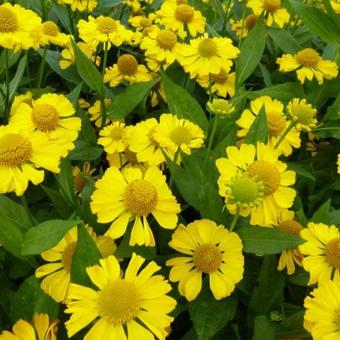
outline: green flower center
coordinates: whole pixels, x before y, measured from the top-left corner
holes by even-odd
[[[253,179],[249,177],[244,177],[236,180],[233,184],[231,190],[232,188],[232,193],[236,201],[237,201],[241,203],[250,203],[255,201],[259,196],[259,187],[257,182]]]
[[[112,18],[108,17],[102,17],[100,18],[99,18],[97,23],[97,27],[100,32],[104,34],[108,34],[112,33],[116,30],[117,26],[116,22]]]
[[[184,126],[179,126],[174,128],[170,135],[171,140],[176,144],[178,145],[185,144],[189,144],[192,138],[192,135],[189,129],[188,129]]]

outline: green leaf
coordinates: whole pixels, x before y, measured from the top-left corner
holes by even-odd
[[[243,245],[243,250],[247,253],[252,253],[258,255],[263,255],[278,254],[282,252],[282,250],[295,248],[304,242],[302,239],[296,236],[273,228],[263,227],[249,226],[239,228],[237,231],[242,241]]]
[[[254,329],[254,334],[252,340],[264,340],[262,339],[271,340],[275,340],[274,328],[273,327],[268,319],[268,317],[264,315],[260,315],[255,318]]]
[[[75,144],[76,145],[75,149],[72,150],[69,155],[69,159],[72,160],[81,160],[86,161],[84,160],[90,161],[95,160],[99,158],[103,152],[103,149],[99,146],[93,143],[82,140],[78,140]]]
[[[189,304],[189,308],[190,318],[193,324],[198,340],[202,340],[211,339],[219,331],[231,320],[232,320],[235,314],[237,305],[237,299],[234,297],[230,297],[217,301],[214,298],[208,289],[206,289],[201,292],[199,296]]]
[[[274,325],[276,338],[281,339],[289,338],[304,339],[311,339],[310,334],[303,328],[305,310],[301,309],[301,310],[290,315],[286,317],[280,322],[279,322]]]
[[[264,106],[263,104],[259,113],[251,126],[245,139],[245,143],[250,144],[252,144],[256,145],[257,142],[261,142],[266,143],[268,138],[268,128],[266,115]]]
[[[319,208],[313,215],[311,219],[312,222],[319,223],[323,223],[328,224],[329,222],[330,213],[331,203],[331,199],[329,199],[324,203],[319,207]]]
[[[186,90],[181,87],[177,85],[164,73],[162,75],[162,82],[166,96],[169,109],[170,113],[176,114],[181,117],[187,119],[201,127],[204,131],[208,131],[208,121],[204,111],[194,97],[191,96]]]
[[[93,265],[98,264],[102,256],[97,248],[95,243],[83,225],[78,225],[78,238],[77,245],[74,252],[72,259],[71,276],[71,281],[75,283],[81,284],[87,286],[91,286],[92,284],[86,272],[86,268]]]
[[[22,248],[22,254],[39,254],[42,252],[55,246],[71,228],[79,224],[82,221],[76,220],[50,220],[42,223],[30,229],[25,233]]]
[[[259,20],[244,40],[241,46],[240,53],[236,63],[236,83],[238,88],[243,84],[246,79],[250,76],[260,62],[265,46],[265,26],[263,20]]]
[[[289,170],[293,170],[298,175],[302,177],[308,178],[309,179],[315,182],[316,180],[316,178],[307,170],[302,166],[299,164],[295,162],[286,162],[287,165]]]
[[[84,83],[88,85],[91,89],[95,91],[100,98],[104,97],[104,88],[101,74],[96,67],[86,56],[80,49],[74,41],[72,41],[72,46],[75,54],[76,60],[76,67],[78,72]]]
[[[78,100],[83,86],[83,82],[82,82],[75,87],[73,89],[67,96],[69,100],[70,100],[74,107],[77,107],[78,105]]]
[[[69,15],[68,14],[67,7],[62,5],[55,2],[52,2],[51,7],[52,12],[54,12],[64,28],[68,31],[69,34],[72,34],[72,25],[70,19],[71,19]]]
[[[17,67],[15,76],[13,77],[10,83],[10,89],[9,96],[10,100],[12,100],[16,93],[17,89],[19,86],[23,77],[27,62],[27,58],[26,53],[21,59]]]
[[[61,169],[60,173],[57,176],[57,181],[58,181],[61,192],[64,197],[69,204],[74,204],[76,200],[75,195],[73,184],[72,166],[71,165],[70,161],[67,159],[62,159],[60,167]]]
[[[340,139],[340,120],[331,120],[324,124],[320,127],[313,130],[313,134],[318,137],[321,138],[333,138]]]
[[[117,120],[125,117],[133,111],[137,106],[149,93],[153,86],[159,82],[159,78],[158,78],[148,82],[141,82],[130,85],[112,99],[112,103],[107,107],[107,116],[113,120]]]
[[[293,54],[297,53],[298,51],[302,49],[301,45],[298,42],[289,32],[285,30],[279,29],[270,28],[268,31],[269,36],[271,37],[276,44],[283,52]]]

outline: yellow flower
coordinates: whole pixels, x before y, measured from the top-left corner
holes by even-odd
[[[110,166],[113,166],[119,168],[117,169],[122,169],[128,167],[136,167],[140,168],[142,171],[147,168],[137,160],[137,157],[136,153],[132,151],[131,151],[128,146],[123,152],[116,152],[112,154],[108,154],[107,153],[106,158],[108,161]]]
[[[156,71],[161,68],[165,69],[175,61],[176,55],[178,49],[177,36],[175,33],[168,29],[161,29],[157,27],[148,33],[148,36],[144,37],[140,45],[140,49],[145,50],[146,61],[150,69]]]
[[[320,282],[319,286],[312,291],[310,296],[306,296],[304,303],[306,310],[304,318],[304,327],[311,333],[314,340],[319,340],[332,339],[336,340],[340,338],[340,327],[339,323],[340,303],[340,286],[339,282],[329,281],[331,280],[325,280],[324,282]]]
[[[56,334],[58,329],[57,325],[59,321],[50,321],[48,314],[44,314],[34,313],[33,317],[32,324],[26,321],[21,319],[16,322],[12,328],[12,332],[8,331],[3,331],[0,335],[0,340],[56,340]]]
[[[98,100],[88,109],[89,117],[90,121],[93,121],[96,127],[101,127],[102,115],[101,102],[102,101]],[[110,99],[105,99],[104,102],[105,107],[107,108],[112,102],[112,100]],[[108,125],[110,123],[110,119],[108,117],[105,121],[104,126]]]
[[[153,25],[156,17],[155,13],[151,13],[147,16],[141,15],[132,16],[134,17],[129,18],[129,22],[131,26],[135,27],[138,32],[142,32],[146,37],[156,26]]]
[[[289,209],[292,205],[296,194],[295,190],[289,187],[295,183],[295,172],[288,170],[286,164],[278,160],[278,153],[271,147],[262,143],[258,143],[256,148],[252,145],[242,144],[239,150],[236,146],[231,146],[226,149],[227,158],[220,158],[215,162],[220,174],[218,181],[220,195],[226,199],[226,204],[229,211],[234,214],[238,211],[243,216],[251,215],[250,224],[264,226],[274,224],[278,224],[279,215],[283,209]]]
[[[302,99],[294,98],[288,103],[287,108],[288,112],[292,119],[296,123],[295,127],[299,130],[309,131],[316,126],[317,122],[316,116],[317,110],[311,106],[313,105],[307,103],[306,99]]]
[[[115,239],[121,237],[126,231],[127,226],[130,220],[134,220],[129,245],[138,245],[155,246],[155,240],[147,219],[151,214],[162,228],[171,229],[176,227],[178,219],[177,215],[180,211],[180,207],[167,185],[165,177],[159,169],[155,167],[148,168],[144,173],[138,168],[128,168],[121,172],[115,167],[108,168],[103,177],[96,184],[96,189],[92,195],[91,209],[98,217],[98,222],[103,223],[113,222],[112,223],[106,234]]]
[[[215,93],[219,96],[224,97],[230,96],[230,97],[234,96],[235,92],[235,72],[227,73],[224,69],[220,69],[222,70],[217,74],[213,74],[202,76],[197,76],[197,81],[201,86],[205,88],[209,91],[209,77],[211,82],[211,93]]]
[[[234,46],[229,38],[223,37],[216,37],[210,38],[205,36],[190,40],[190,44],[180,44],[177,53],[177,60],[184,67],[185,72],[190,73],[190,77],[193,78],[197,76],[206,76],[210,74],[218,75],[223,70],[228,73],[233,65],[232,59],[235,59],[239,53],[239,49]]]
[[[340,13],[340,1],[338,0],[331,0],[330,2],[335,12],[335,13],[339,15]]]
[[[94,321],[92,327],[84,337],[84,340],[111,338],[112,339],[165,339],[168,334],[173,318],[167,315],[176,307],[176,300],[166,295],[171,290],[171,286],[162,275],[153,275],[162,268],[151,260],[142,270],[141,268],[145,260],[140,256],[133,254],[124,275],[122,273],[119,263],[114,256],[101,260],[99,265],[91,266],[86,269],[87,273],[97,290],[76,284],[71,284],[68,295],[66,314],[71,314],[70,319],[65,323],[69,338]]]
[[[107,126],[101,130],[99,134],[100,136],[98,140],[98,144],[103,145],[105,152],[109,154],[113,154],[117,152],[123,152],[128,145],[127,140],[127,132],[129,127],[124,125],[126,124],[121,122],[117,121]]]
[[[279,71],[284,72],[291,72],[296,70],[297,77],[302,84],[304,84],[305,80],[311,80],[315,77],[319,85],[323,84],[323,79],[331,79],[335,78],[338,74],[338,67],[336,63],[332,61],[322,59],[318,52],[311,48],[305,48],[297,53],[296,55],[287,54],[283,54],[280,58],[277,59],[277,63],[279,66]]]
[[[5,126],[0,126],[0,194],[14,192],[20,197],[26,190],[30,181],[35,185],[40,184],[44,178],[44,172],[42,168],[58,174],[60,170],[59,166],[61,155],[61,149],[43,133],[38,131],[34,131],[22,130],[12,124]]]
[[[68,152],[74,148],[74,142],[77,138],[81,127],[81,119],[78,117],[71,117],[75,114],[75,110],[72,104],[66,96],[62,95],[49,93],[42,95],[38,100],[32,100],[32,106],[25,103],[21,103],[14,114],[10,118],[10,123],[22,129],[29,130],[40,131],[47,135],[50,140],[55,142],[62,152],[63,157],[67,156]]]
[[[329,226],[322,223],[314,223],[312,222],[308,224],[308,228],[303,229],[300,234],[301,236],[306,242],[298,247],[300,251],[305,256],[302,263],[304,268],[310,275],[309,284],[320,283],[328,279],[333,279],[340,283],[340,277],[339,273],[340,265],[340,234],[338,228],[334,225]]]
[[[234,291],[236,283],[242,280],[244,260],[242,253],[242,244],[239,236],[235,233],[228,230],[222,225],[217,226],[216,222],[206,219],[193,221],[186,226],[180,225],[173,234],[169,246],[186,256],[173,258],[167,261],[165,265],[172,266],[169,277],[172,282],[179,282],[178,288],[181,295],[185,296],[188,301],[194,300],[202,289],[202,274],[208,274],[210,287],[215,299],[219,300],[228,296]]]
[[[81,170],[78,166],[74,166],[72,170],[73,181],[74,191],[80,196],[83,189],[86,184],[86,178],[90,178],[97,179],[98,176],[94,176],[92,175],[96,172],[96,168],[91,168],[91,166],[90,162],[86,161],[83,164],[83,166]]]
[[[201,12],[197,10],[193,7],[185,3],[177,3],[173,1],[165,1],[162,5],[160,9],[156,13],[157,17],[156,21],[162,25],[171,30],[177,32],[179,37],[184,38],[187,36],[186,27],[191,37],[195,37],[199,34],[204,33],[206,21]]]
[[[220,99],[214,99],[210,102],[207,102],[207,109],[212,113],[221,116],[226,116],[231,115],[234,111],[234,107],[228,100]]]
[[[242,129],[237,132],[238,137],[245,137],[260,111],[264,107],[267,122],[268,134],[268,144],[273,147],[275,146],[282,135],[283,135],[290,124],[290,122],[284,114],[284,105],[279,101],[268,96],[262,96],[250,102],[250,109],[245,109],[236,123]],[[292,152],[294,148],[298,148],[301,146],[301,142],[298,130],[293,127],[278,146],[277,150],[285,156],[289,156]]]
[[[249,0],[247,3],[247,7],[250,7],[257,16],[260,16],[264,12],[266,15],[266,26],[273,26],[275,23],[281,29],[284,25],[284,24],[288,23],[290,17],[288,12],[284,7],[282,9],[281,0]]]
[[[199,126],[186,119],[180,118],[172,114],[162,114],[158,125],[156,126],[153,134],[153,138],[164,151],[171,160],[174,160],[176,155],[178,161],[180,161],[180,155],[178,152],[180,151],[188,155],[191,154],[191,149],[196,148],[201,148],[204,143],[204,132]]]
[[[146,163],[151,166],[157,166],[163,163],[165,160],[159,144],[154,138],[154,134],[157,127],[159,123],[155,118],[151,118],[144,121],[138,123],[131,131],[128,138],[129,148],[132,151],[136,153],[137,160],[140,162]]]
[[[94,11],[93,10],[96,8],[97,4],[97,0],[57,0],[58,3],[64,5],[70,5],[73,12],[74,11],[85,11],[89,13]]]
[[[106,68],[104,76],[104,82],[109,82],[111,87],[116,87],[124,81],[128,82],[130,84],[140,82],[146,82],[152,80],[152,76],[147,69],[144,64],[139,64],[135,57],[131,54],[124,54],[118,57],[117,63],[110,67]]]
[[[10,115],[13,115],[16,111],[20,104],[23,102],[30,106],[32,106],[32,102],[33,96],[31,91],[29,91],[24,94],[20,95],[16,95],[11,106]]]
[[[31,10],[26,9],[18,5],[12,5],[7,2],[0,6],[0,46],[9,49],[14,49],[14,51],[18,51],[21,49],[27,50],[32,47],[40,47],[35,45],[32,39],[31,34],[32,28],[36,27],[41,25],[41,19],[36,13]]]
[[[35,274],[36,278],[43,278],[41,282],[41,288],[44,292],[52,297],[55,301],[60,302],[64,301],[67,295],[71,279],[72,258],[77,245],[78,236],[77,225],[68,231],[61,241],[57,245],[41,254],[41,257],[48,263],[41,266],[36,269]],[[116,246],[113,240],[106,235],[103,241],[104,236],[98,237],[96,235],[90,227],[86,227],[87,230],[92,238],[96,243],[98,249],[103,257],[106,257],[113,254],[116,250]]]
[[[231,27],[232,29],[236,34],[238,38],[243,38],[247,36],[250,30],[254,27],[258,20],[258,19],[257,15],[253,14],[249,14],[242,22],[242,19],[238,21],[233,21],[235,20],[231,19]]]

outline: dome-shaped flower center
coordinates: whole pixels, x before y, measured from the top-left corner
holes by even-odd
[[[80,193],[86,184],[86,181],[84,177],[81,173],[78,173],[73,179],[73,184],[75,191]]]
[[[292,113],[295,117],[293,118],[297,119],[297,122],[302,124],[305,125],[309,125],[313,123],[313,120],[315,116],[315,111],[311,108],[307,106],[301,105],[294,105],[292,109]]]
[[[192,135],[190,130],[184,126],[177,126],[171,131],[170,136],[171,140],[176,144],[178,145],[185,144],[189,144],[192,138]]]
[[[266,11],[270,12],[274,12],[281,8],[281,0],[264,0],[263,6]]]
[[[175,16],[177,20],[186,23],[188,23],[192,21],[194,15],[194,11],[192,7],[186,4],[179,4],[176,8],[175,12]]]
[[[138,65],[138,63],[136,59],[133,55],[129,54],[123,54],[118,58],[117,65],[120,72],[125,75],[132,75],[136,72]]]
[[[162,48],[168,50],[170,50],[176,45],[177,41],[177,37],[175,33],[167,29],[166,29],[159,32],[156,38],[157,44]]]
[[[221,69],[220,73],[216,74],[211,74],[211,78],[213,82],[217,83],[222,84],[226,82],[228,78],[228,74],[225,70]]]
[[[152,20],[146,17],[142,17],[140,20],[140,25],[145,28],[148,27],[150,27],[152,24]]]
[[[31,142],[27,138],[20,135],[16,133],[8,133],[0,138],[0,165],[6,167],[14,167],[19,166],[23,164],[31,157],[32,153],[32,147]]]
[[[141,300],[140,295],[137,289],[133,283],[122,280],[116,280],[118,281],[109,282],[99,293],[98,299],[98,303],[99,315],[104,318],[109,322],[116,326],[124,324],[134,319],[140,309],[141,304]]]
[[[294,220],[285,220],[281,222],[280,222],[278,226],[277,227],[279,230],[284,231],[291,234],[296,235],[298,236],[303,228],[301,224],[298,221]]]
[[[67,272],[69,272],[71,271],[72,263],[72,258],[77,245],[77,242],[73,242],[69,244],[66,247],[63,252],[61,261],[64,268]]]
[[[135,164],[138,163],[137,154],[129,149],[128,147],[124,152],[124,154],[129,163]]]
[[[216,245],[212,244],[203,244],[198,246],[194,252],[193,257],[193,261],[196,268],[200,271],[204,273],[208,273],[213,272],[219,269],[219,268],[222,263],[222,253]]]
[[[335,268],[340,269],[340,238],[335,238],[328,242],[325,246],[325,252],[326,258],[328,262],[331,266]]]
[[[108,34],[112,33],[116,30],[117,26],[116,22],[112,18],[108,17],[100,17],[102,18],[98,18],[97,25],[98,31],[104,34]]]
[[[18,23],[16,14],[11,10],[8,8],[4,7],[0,7],[0,32],[5,33],[15,32],[16,31],[18,27]]]
[[[251,203],[257,201],[255,200],[259,198],[260,189],[258,183],[253,179],[247,176],[248,177],[242,177],[236,180],[233,184],[231,188],[231,192],[233,197],[237,202],[244,203]]]
[[[319,54],[315,50],[310,48],[306,48],[301,51],[298,52],[296,56],[296,59],[298,63],[304,66],[309,67],[315,67],[321,59]]]
[[[215,55],[217,51],[217,46],[215,42],[210,38],[205,38],[207,39],[204,39],[200,42],[198,47],[198,51],[202,57],[211,57]]]
[[[52,106],[48,104],[39,104],[34,107],[32,111],[31,117],[32,121],[36,127],[40,130],[45,132],[55,130],[58,124],[59,120],[59,115],[56,109]]]
[[[270,136],[279,136],[284,130],[286,126],[286,119],[283,113],[275,111],[268,111],[266,115],[267,120],[268,130]]]
[[[254,14],[250,14],[252,15],[248,15],[245,20],[245,27],[246,27],[248,31],[252,29],[255,25],[257,23],[258,17]]]
[[[280,183],[280,173],[276,166],[270,162],[264,161],[260,160],[262,161],[256,161],[248,166],[248,171],[251,176],[257,176],[258,179],[264,183],[265,187],[265,195],[269,195],[274,193],[279,187]]]
[[[115,127],[113,127],[110,131],[110,136],[113,140],[117,141],[123,139],[124,133],[124,128],[117,126]]]
[[[187,0],[176,0],[177,5],[184,4],[188,3],[187,2]]]
[[[130,182],[127,186],[123,195],[124,202],[127,208],[134,214],[140,216],[146,216],[153,211],[157,203],[158,197],[157,192],[153,184],[146,180],[140,179],[142,180],[137,180]]]
[[[57,25],[52,21],[45,21],[47,22],[43,23],[43,33],[50,36],[57,36],[59,32],[59,29]]]

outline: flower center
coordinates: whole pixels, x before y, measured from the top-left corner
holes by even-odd
[[[134,284],[123,280],[115,280],[117,281],[110,282],[99,292],[98,301],[99,315],[105,318],[114,325],[119,325],[124,324],[130,321],[135,318],[139,310],[140,310],[141,300],[139,293]]]
[[[57,25],[52,21],[45,21],[47,22],[43,23],[43,33],[50,36],[57,36],[59,32],[59,29]]]
[[[328,242],[325,246],[325,252],[326,258],[328,262],[331,266],[335,268],[340,269],[340,238],[335,238]]]
[[[0,7],[0,32],[5,33],[15,32],[16,31],[18,27],[18,23],[16,14],[11,10],[5,7]]]
[[[252,29],[255,25],[257,23],[258,17],[254,14],[250,14],[252,15],[247,16],[245,20],[245,27],[246,27],[248,31]]]
[[[136,72],[138,65],[138,63],[136,59],[133,55],[129,54],[123,54],[118,58],[117,65],[120,72],[125,75],[132,75]]]
[[[298,122],[304,125],[309,125],[313,123],[313,120],[315,115],[315,111],[304,106],[300,105],[297,105],[293,107],[293,113],[297,119]]]
[[[86,184],[86,181],[84,177],[81,173],[78,173],[73,179],[73,185],[76,191],[80,193]]]
[[[188,23],[192,21],[194,15],[194,11],[192,7],[186,4],[179,4],[176,8],[175,12],[175,16],[177,20],[186,23]]]
[[[243,177],[238,179],[232,184],[231,191],[233,196],[235,200],[241,203],[250,203],[255,201],[259,196],[259,187],[257,182],[253,179],[249,177]]]
[[[340,309],[336,310],[335,314],[334,312],[335,316],[333,322],[336,326],[338,331],[340,331]]]
[[[59,115],[56,109],[52,106],[48,104],[39,104],[34,107],[32,111],[31,117],[32,121],[37,128],[42,131],[50,131],[55,130],[58,124],[59,120]]]
[[[198,246],[194,252],[193,257],[193,261],[196,268],[200,271],[204,273],[208,273],[213,272],[219,269],[219,268],[222,263],[222,253],[216,245],[212,244],[203,244]]]
[[[274,12],[281,8],[281,0],[264,0],[264,2],[263,6],[266,11],[270,12]]]
[[[185,144],[189,144],[191,140],[192,136],[191,132],[185,127],[183,126],[179,126],[174,128],[170,135],[171,140],[176,144],[178,145]]]
[[[320,61],[320,57],[318,53],[314,49],[308,48],[307,48],[297,53],[296,58],[297,62],[302,65],[304,66],[311,67],[315,67],[318,63]]]
[[[137,154],[129,149],[128,147],[124,152],[124,154],[129,163],[137,164],[138,162],[137,158]]]
[[[167,29],[160,31],[157,36],[156,39],[157,42],[160,47],[167,50],[171,50],[175,45],[177,42],[177,37],[175,33]]]
[[[266,116],[267,120],[268,130],[270,136],[278,136],[282,133],[286,126],[286,120],[283,114],[279,112],[273,111],[269,111]]]
[[[61,261],[64,268],[67,272],[70,272],[71,270],[72,262],[72,258],[77,245],[77,242],[73,242],[69,244],[68,244],[64,250],[63,252]]]
[[[228,78],[228,74],[225,70],[221,69],[220,73],[216,74],[211,74],[211,77],[212,81],[217,83],[222,84],[226,82]]]
[[[217,46],[215,42],[210,38],[205,38],[207,39],[202,40],[199,45],[198,47],[198,51],[202,57],[211,57],[215,55],[217,51]]]
[[[114,127],[110,132],[110,136],[113,140],[117,141],[122,139],[123,137],[123,133],[124,129],[118,126]]]
[[[146,216],[153,211],[157,203],[158,199],[157,191],[153,185],[149,181],[143,180],[137,180],[130,182],[127,186],[123,195],[124,201],[127,208],[134,214],[140,216]]]
[[[100,17],[102,18],[98,18],[97,25],[98,30],[102,33],[105,34],[109,34],[114,32],[115,31],[117,26],[114,20],[115,19],[113,19],[109,17]]]
[[[264,183],[265,187],[265,194],[266,196],[272,194],[279,188],[280,182],[280,174],[276,166],[270,162],[264,161],[260,160],[262,161],[256,161],[248,166],[248,171],[251,176],[257,176],[258,179]]]
[[[19,166],[25,163],[29,159],[32,154],[32,147],[31,143],[27,138],[20,135],[16,133],[8,133],[0,138],[0,165],[6,167],[14,167]]]
[[[152,21],[148,18],[146,17],[142,17],[140,20],[140,25],[145,28],[146,27],[150,27],[152,25]]]
[[[300,232],[303,228],[301,224],[298,221],[294,220],[286,220],[279,223],[280,224],[276,227],[280,230],[294,235],[299,236]]]

